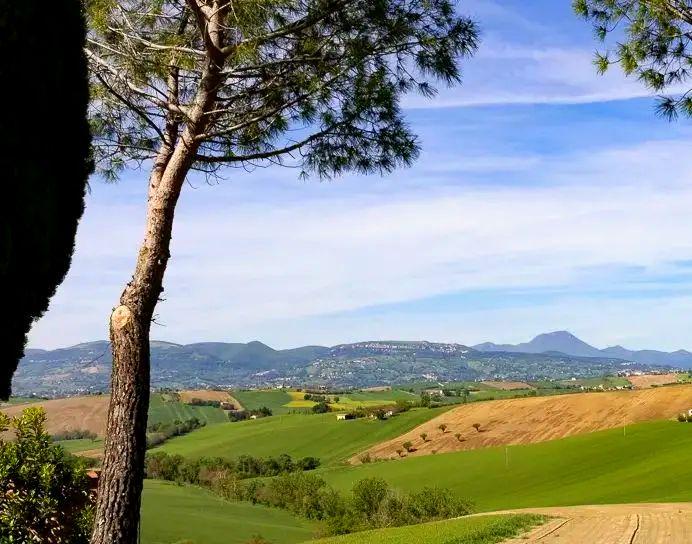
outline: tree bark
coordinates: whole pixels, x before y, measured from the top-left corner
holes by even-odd
[[[200,30],[211,43],[199,87],[184,130],[178,139],[178,121],[171,119],[150,176],[145,237],[139,253],[134,275],[121,295],[120,304],[111,314],[110,330],[113,358],[111,389],[103,465],[98,492],[95,521],[91,544],[137,544],[143,482],[150,381],[150,358],[149,333],[153,313],[163,288],[163,278],[170,255],[170,242],[175,209],[184,181],[193,163],[200,144],[198,135],[203,134],[209,122],[208,112],[213,110],[223,62],[218,53],[222,44],[220,38],[220,22],[225,9],[213,9],[197,0],[187,0],[190,7],[199,17]],[[175,102],[177,94],[177,78],[172,74],[168,82],[170,99]]]
[[[145,239],[140,250],[134,275],[122,293],[119,305],[113,310],[110,320],[110,335],[113,360],[111,383],[111,398],[109,407],[103,464],[98,493],[96,518],[91,544],[133,544],[137,542],[146,444],[146,431],[149,400],[150,370],[149,332],[154,310],[163,287],[163,278],[168,259],[175,207],[189,166],[189,154],[194,147],[183,146],[173,152],[164,146],[151,174]]]

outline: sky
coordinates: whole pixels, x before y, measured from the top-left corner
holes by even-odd
[[[329,182],[301,181],[293,169],[230,170],[215,184],[191,177],[180,199],[163,297],[152,330],[152,338],[176,342],[260,340],[276,348],[377,339],[426,340],[464,343],[526,341],[538,333],[566,329],[598,347],[621,344],[633,349],[692,349],[692,159],[692,127],[688,119],[672,123],[655,116],[655,101],[641,85],[615,70],[600,77],[591,64],[597,45],[589,25],[572,14],[569,0],[459,1],[458,10],[475,18],[482,29],[481,45],[476,57],[464,63],[463,85],[441,90],[433,101],[411,96],[405,102],[407,120],[420,137],[423,151],[415,166],[384,177],[348,175]],[[79,228],[72,268],[47,311],[30,332],[29,346],[49,349],[108,337],[108,317],[131,274],[143,228],[147,171],[131,170],[115,185],[93,178],[85,214]]]

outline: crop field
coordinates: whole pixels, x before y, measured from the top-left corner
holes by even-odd
[[[631,385],[631,382],[627,378],[615,376],[602,376],[604,377],[584,378],[573,380],[562,380],[560,383],[567,386],[578,387],[582,386],[588,388],[596,388],[602,385],[605,389],[617,387],[627,387]]]
[[[94,450],[100,450],[103,446],[103,439],[99,438],[94,440],[87,438],[83,439],[65,440],[56,442],[56,444],[60,445],[67,451],[71,453],[79,453]]]
[[[170,544],[174,543],[201,544],[244,544],[257,534],[275,544],[293,544],[313,538],[314,529],[309,522],[295,517],[286,511],[240,502],[228,502],[200,488],[189,486],[181,486],[166,482],[145,480],[142,508],[142,544]]]
[[[391,418],[385,421],[366,419],[337,421],[334,413],[315,415],[292,414],[239,422],[209,426],[184,436],[173,438],[155,450],[160,450],[189,457],[218,456],[231,458],[243,454],[264,457],[287,453],[294,457],[314,456],[320,458],[323,465],[337,463],[372,445],[399,435],[442,413],[445,408],[432,409],[414,409]]]
[[[240,402],[245,409],[250,410],[258,409],[264,406],[272,410],[274,415],[281,414],[288,414],[292,409],[285,406],[292,401],[291,396],[286,392],[282,390],[236,390],[232,392],[232,396]]]
[[[544,518],[536,515],[511,515],[468,517],[416,525],[367,531],[313,541],[307,544],[410,544],[414,542],[418,544],[494,544],[522,533],[543,522]]]
[[[524,444],[557,439],[577,434],[591,432],[639,422],[672,418],[692,407],[692,385],[677,385],[668,387],[631,391],[597,392],[500,400],[461,405],[423,424],[404,435],[373,447],[368,451],[373,458],[398,458],[397,450],[407,441],[412,442],[416,450],[408,455],[419,456],[445,452],[467,450],[493,446]],[[446,432],[441,432],[439,425],[446,425]],[[425,442],[420,437],[424,432],[427,436]],[[473,427],[479,425],[478,431]]]
[[[304,399],[305,392],[270,390],[258,390],[254,391],[234,391],[233,395],[246,409],[257,409],[263,406],[270,408],[274,414],[286,414],[296,411],[307,411],[315,405],[314,401]],[[345,411],[352,410],[358,407],[372,407],[395,404],[397,400],[419,400],[419,395],[401,390],[385,390],[383,391],[357,391],[336,395],[326,395],[332,400],[331,409],[335,411]],[[340,398],[338,402],[334,402],[336,397]]]
[[[55,434],[70,430],[87,430],[95,433],[100,436],[104,435],[109,396],[105,395],[88,395],[90,396],[73,397],[61,399],[34,401],[30,403],[19,403],[4,407],[1,410],[9,416],[16,416],[29,407],[40,406],[44,408],[47,414],[46,429],[49,434]]]
[[[655,374],[636,376],[631,376],[626,379],[636,388],[641,388],[654,387],[663,385],[674,384],[682,381],[682,378],[686,375],[677,373],[669,373],[665,374]]]
[[[350,489],[355,482],[363,478],[377,476],[385,478],[396,488],[404,490],[417,490],[427,486],[449,487],[461,496],[474,502],[478,511],[490,511],[523,507],[640,502],[676,502],[692,500],[692,465],[688,460],[692,445],[692,424],[669,421],[656,421],[576,436],[542,443],[505,447],[498,447],[372,463],[320,471],[327,481],[341,490]]]
[[[164,400],[164,396],[160,394],[152,394],[150,399],[149,410],[149,424],[172,422],[176,420],[183,421],[195,417],[209,425],[217,423],[223,423],[229,420],[222,409],[210,406],[192,406],[181,402]]]

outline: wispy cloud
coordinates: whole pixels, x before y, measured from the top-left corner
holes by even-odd
[[[640,279],[670,273],[673,263],[692,258],[692,224],[688,204],[692,199],[692,172],[675,161],[689,142],[652,142],[630,148],[542,159],[541,183],[534,186],[485,188],[439,186],[423,196],[418,192],[394,192],[389,199],[373,199],[359,192],[334,199],[322,196],[276,204],[239,203],[229,206],[227,198],[215,199],[213,194],[233,194],[233,187],[206,187],[204,210],[185,201],[178,216],[169,273],[159,319],[166,327],[154,330],[156,336],[183,341],[203,338],[232,339],[235,331],[251,328],[264,338],[277,337],[276,323],[453,293],[492,290],[563,288],[575,291],[600,279],[617,285],[619,270],[638,267]],[[134,248],[142,229],[136,221],[118,222],[117,218],[139,216],[128,206],[96,203],[80,232],[74,269],[54,303],[54,311],[35,328],[32,344],[45,345],[105,336],[106,316],[129,272]]]

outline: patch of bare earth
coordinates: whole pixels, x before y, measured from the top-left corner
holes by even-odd
[[[534,389],[534,387],[529,384],[524,382],[514,381],[484,381],[480,383],[485,385],[494,389],[505,390],[530,389]]]
[[[416,456],[502,445],[526,444],[557,439],[573,435],[617,427],[622,425],[652,420],[672,418],[692,407],[692,384],[660,388],[626,391],[583,393],[477,402],[462,405],[436,417],[397,438],[381,443],[367,450],[372,458],[399,458],[397,452],[407,440],[413,443],[414,451],[405,455]],[[351,458],[351,463],[358,464],[362,452]],[[444,433],[438,427],[443,424],[447,426]],[[428,434],[425,442],[421,437],[422,433]],[[474,424],[479,424],[479,430],[474,429]]]
[[[86,430],[96,433],[99,437],[104,437],[109,399],[109,395],[92,395],[94,396],[73,397],[69,398],[41,401],[33,403],[14,405],[2,408],[3,412],[11,417],[18,415],[26,408],[40,406],[45,409],[47,416],[46,428],[48,433],[52,435],[72,430]]]
[[[626,379],[636,388],[640,389],[658,386],[678,383],[679,379],[679,375],[676,373],[670,373],[666,374],[658,374],[635,376],[631,376]]]
[[[603,505],[525,509],[513,511],[523,513],[533,513],[555,517],[545,524],[520,537],[508,540],[504,544],[534,543],[577,544],[685,544],[692,542],[692,503],[671,503],[661,504]]]

